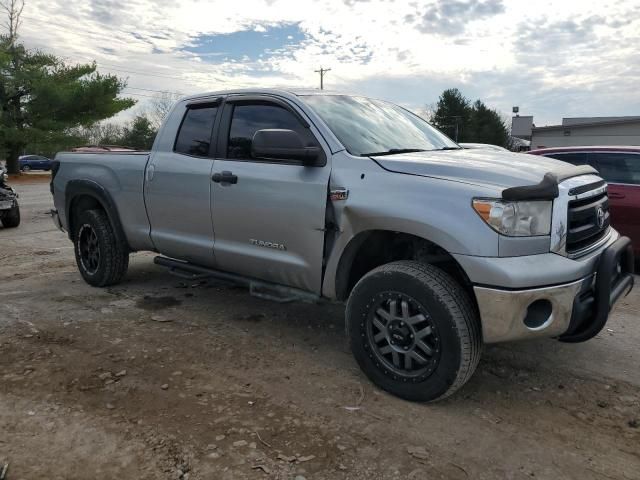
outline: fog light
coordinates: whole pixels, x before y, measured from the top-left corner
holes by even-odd
[[[524,319],[524,323],[528,328],[533,329],[539,328],[550,320],[552,312],[552,305],[550,301],[545,299],[541,299],[533,302],[527,307],[527,313]]]

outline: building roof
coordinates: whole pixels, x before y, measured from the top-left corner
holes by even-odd
[[[538,127],[533,127],[532,130],[537,132],[544,131],[563,130],[589,127],[613,125],[625,124],[634,123],[640,123],[640,117],[616,117],[619,119],[611,120],[595,121],[588,123],[581,123],[566,125],[557,125]],[[599,117],[593,117],[594,120]]]
[[[617,121],[624,120],[631,120],[640,119],[640,116],[614,116],[610,117],[566,117],[562,119],[562,125],[567,126],[573,126],[583,124],[591,124],[596,123]]]

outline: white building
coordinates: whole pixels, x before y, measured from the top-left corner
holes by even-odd
[[[550,147],[593,145],[640,145],[640,116],[631,116],[627,117],[589,117],[563,118],[561,125],[538,127],[532,124],[530,132],[521,133],[517,136],[526,138],[531,140],[531,149]]]

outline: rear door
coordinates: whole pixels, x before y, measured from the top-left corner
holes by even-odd
[[[216,236],[215,240],[216,264],[217,268],[319,293],[321,286],[326,202],[330,172],[330,155],[319,134],[294,106],[281,99],[268,96],[235,96],[227,99],[221,120],[218,145],[213,173],[228,172],[238,178],[236,183],[213,183],[212,214]],[[251,157],[251,143],[255,132],[261,129],[289,129],[298,132],[308,144],[321,145],[328,160],[323,166],[304,166],[300,161],[268,160]]]
[[[147,167],[145,182],[145,201],[151,227],[151,238],[157,250],[167,256],[203,265],[212,265],[214,235],[211,217],[211,171],[213,163],[212,148],[214,126],[219,110],[220,100],[197,101],[186,105],[182,119],[173,147],[154,152]]]
[[[37,163],[37,168],[39,169],[46,170],[50,168],[49,161],[46,157],[40,156],[36,156],[34,157]]]
[[[589,153],[594,166],[608,183],[608,187],[612,224],[621,234],[628,236],[632,239],[636,251],[640,246],[640,154],[628,152],[602,152]]]

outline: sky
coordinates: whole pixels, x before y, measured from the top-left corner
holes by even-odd
[[[100,72],[116,74],[127,81],[126,95],[138,100],[138,106],[118,116],[122,121],[145,109],[159,90],[181,95],[234,88],[267,87],[319,88],[319,67],[332,69],[325,75],[325,88],[383,98],[422,113],[434,105],[443,89],[455,87],[472,100],[479,99],[509,117],[513,106],[520,106],[520,115],[533,115],[535,125],[559,124],[562,117],[640,115],[640,0],[579,1],[497,0],[436,0],[416,1],[384,0],[223,0],[26,0],[20,36],[25,44],[79,63],[95,60]]]

